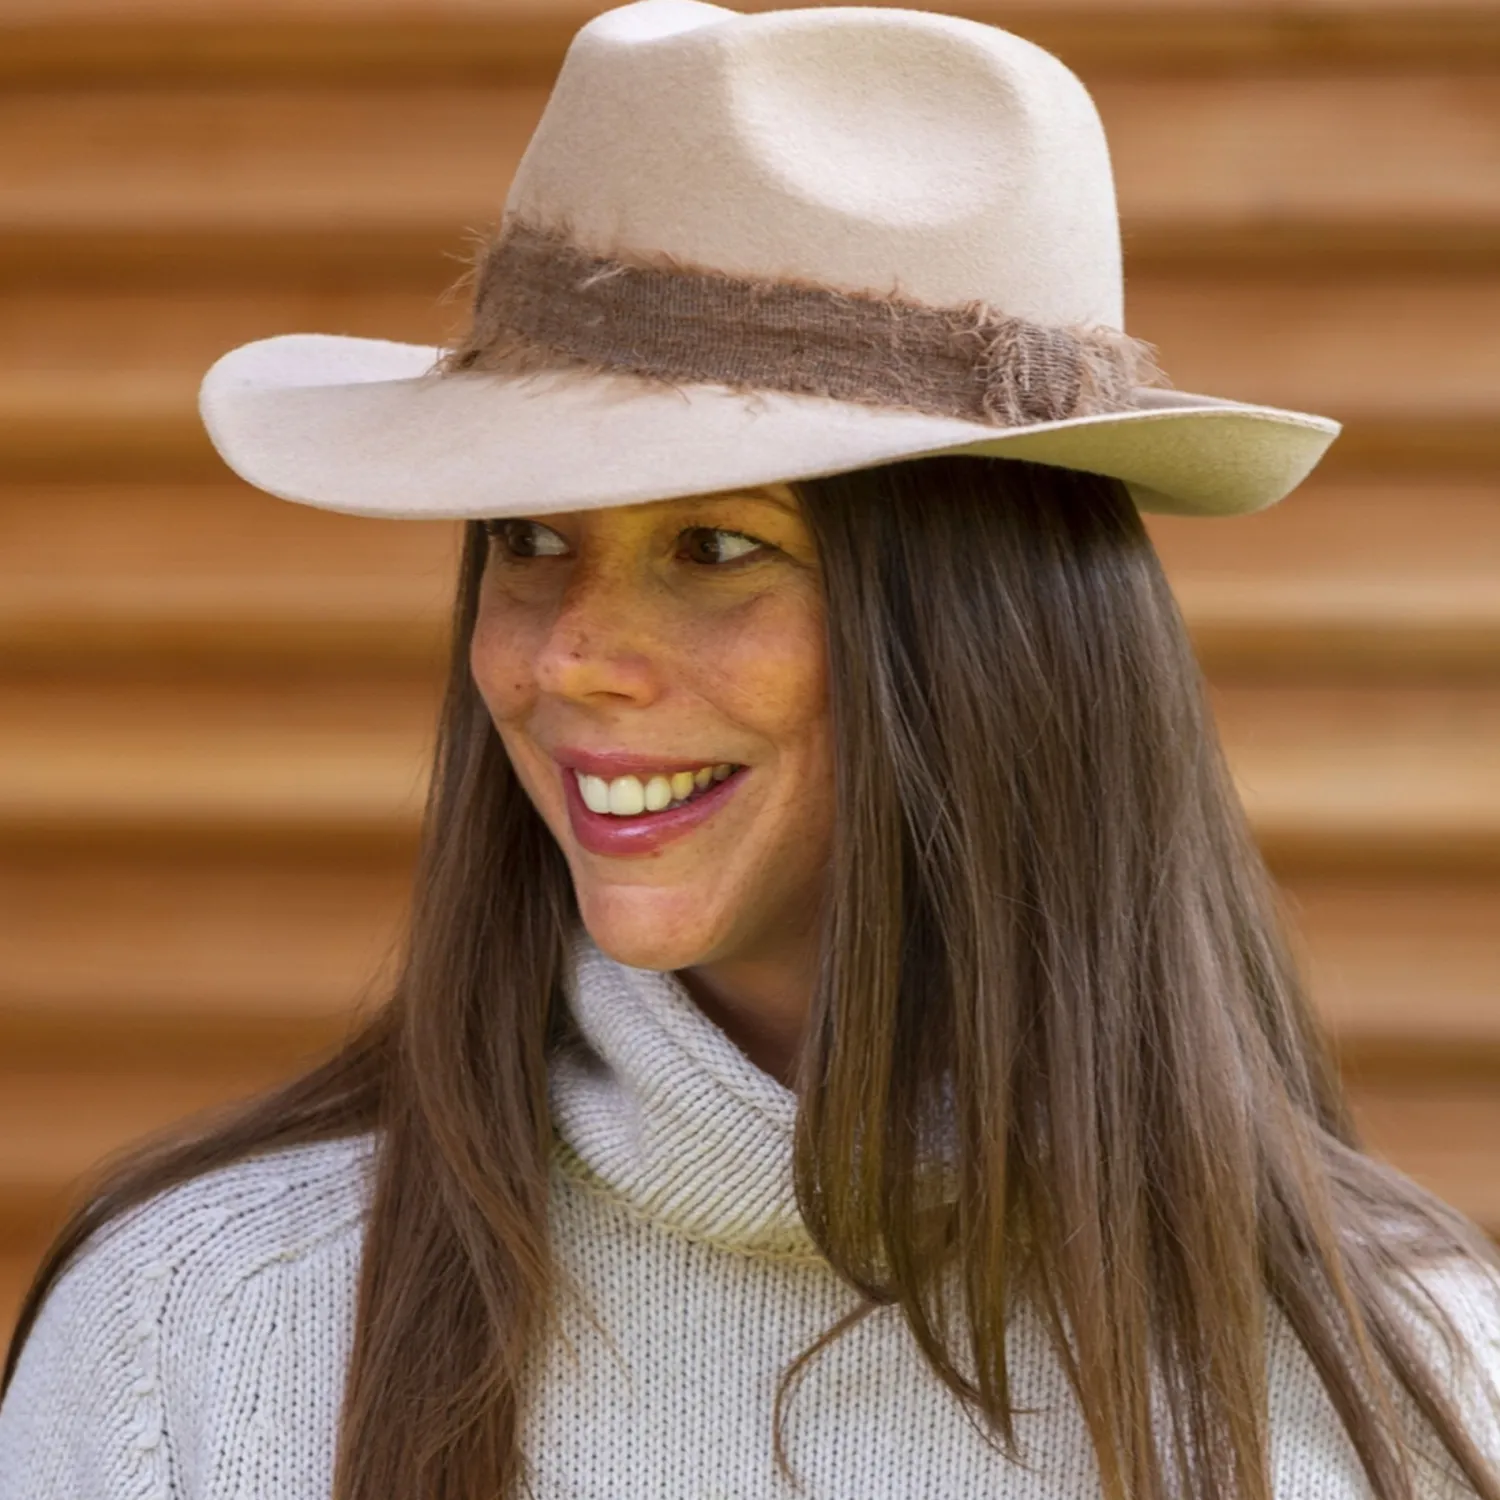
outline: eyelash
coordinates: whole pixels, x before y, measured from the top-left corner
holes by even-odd
[[[679,544],[689,535],[695,532],[722,535],[751,543],[755,550],[746,553],[740,557],[717,563],[705,563],[697,565],[716,570],[723,570],[733,568],[740,564],[746,564],[754,561],[770,549],[771,545],[750,534],[729,528],[700,526],[686,528],[679,535]]]
[[[757,550],[721,563],[699,563],[695,565],[719,571],[731,569],[742,563],[750,562],[767,552],[776,550],[773,545],[752,534],[730,528],[699,525],[684,528],[678,535],[679,544],[692,533],[714,533],[739,539],[753,544]],[[487,538],[505,541],[507,527],[514,518],[487,518],[480,523]],[[537,560],[526,555],[509,552],[510,559],[516,562]]]

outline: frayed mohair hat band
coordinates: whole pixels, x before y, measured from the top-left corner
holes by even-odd
[[[573,368],[588,374],[615,372],[668,382],[714,382],[738,391],[778,390],[1011,427],[1133,409],[1138,388],[1167,384],[1150,345],[1113,329],[1045,327],[974,301],[959,307],[934,307],[898,296],[844,291],[803,281],[750,278],[677,264],[669,257],[604,257],[582,249],[566,232],[512,218],[482,251],[475,268],[471,327],[439,364],[440,372],[479,371],[512,374]]]

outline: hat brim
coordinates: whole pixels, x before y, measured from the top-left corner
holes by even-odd
[[[906,458],[967,453],[1022,459],[1119,478],[1143,511],[1229,516],[1259,510],[1281,499],[1303,480],[1341,430],[1325,417],[1175,391],[1141,390],[1137,409],[1011,429],[812,396],[767,391],[746,395],[718,385],[663,386],[624,375],[431,373],[440,351],[433,347],[341,336],[298,334],[259,340],[223,355],[203,379],[199,407],[210,437],[228,466],[252,484],[279,497],[324,509],[391,518],[463,518],[546,513],[628,504],[842,472]]]

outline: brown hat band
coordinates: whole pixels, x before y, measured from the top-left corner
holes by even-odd
[[[526,372],[559,368],[626,373],[669,382],[713,382],[744,391],[774,389],[1011,427],[1130,409],[1136,387],[1165,383],[1149,345],[1107,328],[1050,328],[995,312],[981,300],[948,309],[864,292],[845,292],[805,282],[751,279],[659,261],[630,263],[586,253],[566,235],[512,219],[482,253],[476,268],[470,330],[439,364],[440,371]]]

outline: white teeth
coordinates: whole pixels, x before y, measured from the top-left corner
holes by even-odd
[[[631,774],[610,780],[574,771],[584,805],[592,812],[630,818],[646,812],[657,812],[683,803],[695,794],[728,777],[736,769],[732,763],[716,763],[696,770],[654,775],[644,780]]]
[[[645,794],[640,780],[634,776],[628,775],[612,780],[609,785],[609,812],[616,816],[632,816],[645,811]]]

